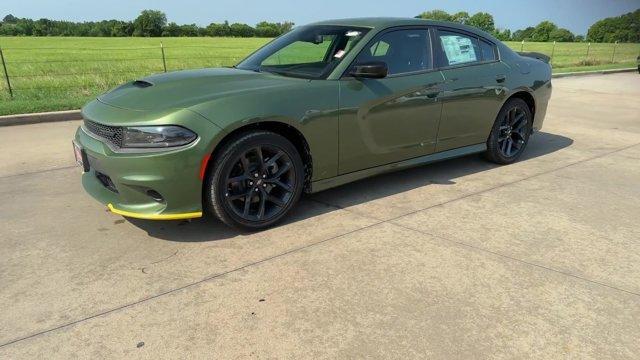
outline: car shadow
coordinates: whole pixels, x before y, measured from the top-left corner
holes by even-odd
[[[491,170],[500,166],[484,160],[481,155],[476,154],[396,172],[376,176],[303,197],[300,203],[280,226],[310,218],[342,208],[352,206],[434,184],[454,185],[456,179],[468,175]],[[226,239],[249,233],[230,228],[211,216],[206,216],[199,219],[176,221],[155,221],[126,218],[130,223],[147,232],[149,236],[170,241],[183,242],[205,242]],[[568,147],[572,145],[573,140],[564,136],[539,131],[532,137],[527,148],[519,161],[521,162],[544,156]]]

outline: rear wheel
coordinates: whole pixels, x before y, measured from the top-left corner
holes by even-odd
[[[265,131],[255,131],[239,135],[225,146],[215,160],[212,170],[207,176],[205,200],[211,211],[227,225],[247,230],[258,230],[266,228],[281,220],[291,209],[299,199],[302,192],[304,177],[304,168],[301,158],[293,144],[280,135]]]
[[[487,142],[487,146],[486,157],[491,161],[500,164],[509,164],[515,162],[522,154],[528,142],[532,127],[532,117],[528,105],[521,99],[516,98],[508,100],[499,112]]]

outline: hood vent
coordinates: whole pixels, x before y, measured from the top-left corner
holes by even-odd
[[[154,84],[148,81],[144,80],[137,80],[133,82],[133,85],[140,88],[144,88],[153,86]]]

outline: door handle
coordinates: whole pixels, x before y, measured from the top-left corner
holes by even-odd
[[[497,75],[495,79],[496,79],[496,82],[501,83],[505,82],[506,78],[506,75],[502,74],[498,75]]]

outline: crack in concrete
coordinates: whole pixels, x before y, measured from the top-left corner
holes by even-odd
[[[87,321],[96,318],[101,317],[171,294],[194,287],[200,284],[273,260],[349,235],[385,223],[399,226],[393,221],[416,213],[481,194],[557,171],[619,152],[640,145],[640,142],[622,148],[571,163],[560,167],[479,191],[475,192],[447,201],[433,205],[385,220],[377,219],[373,217],[369,218],[377,221],[369,225],[337,235],[312,243],[298,247],[219,273],[208,276],[197,281],[128,303],[73,321],[35,333],[11,340],[0,345],[0,348],[43,335]],[[460,243],[465,246],[523,263],[542,269],[565,275],[633,295],[640,296],[636,293],[560,271],[518,259],[466,244]],[[336,205],[321,202],[310,199],[326,206],[343,210],[349,212],[348,210]],[[452,240],[434,235],[430,235],[450,241]],[[416,229],[406,228],[415,231]]]
[[[56,171],[65,170],[75,168],[79,168],[78,165],[69,165],[71,166],[66,166],[54,168],[35,171],[31,172],[27,172],[23,173],[6,175],[0,176],[0,180],[3,179],[18,177],[22,176],[39,174],[44,173]]]
[[[139,268],[138,269],[144,274],[148,274],[147,269],[154,265],[164,262],[170,259],[178,254],[179,250],[176,250],[174,253],[166,257],[156,261],[150,263],[148,264],[150,265]]]
[[[640,143],[636,143],[631,145],[581,160],[553,169],[527,177],[466,195],[458,198],[453,199],[436,204],[385,220],[380,219],[370,215],[350,210],[341,206],[318,200],[310,196],[310,200],[320,204],[349,212],[356,215],[367,217],[371,219],[391,224],[416,232],[433,237],[441,239],[448,242],[467,247],[478,251],[487,253],[531,266],[560,274],[604,287],[640,297],[640,293],[628,290],[609,284],[577,275],[550,267],[531,262],[467,243],[456,239],[452,239],[398,223],[396,220],[410,215],[429,210],[433,208],[446,205],[450,203],[465,199],[472,196],[485,194],[485,193],[537,177],[550,174],[570,167],[620,152],[639,145]]]

